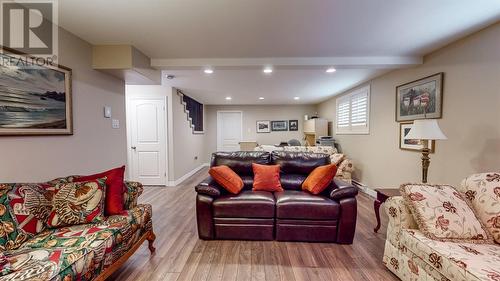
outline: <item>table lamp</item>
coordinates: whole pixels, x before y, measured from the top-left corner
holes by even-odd
[[[419,140],[423,143],[422,156],[422,182],[427,184],[427,178],[428,168],[430,164],[429,151],[430,153],[429,145],[429,141],[436,140],[446,140],[447,138],[441,130],[438,124],[436,119],[423,119],[421,120],[415,120],[411,129],[405,137],[407,139]]]

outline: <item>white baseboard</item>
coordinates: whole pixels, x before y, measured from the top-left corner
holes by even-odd
[[[168,186],[176,186],[180,184],[184,181],[186,180],[200,170],[205,167],[209,167],[209,163],[204,163],[184,175],[178,179],[174,181],[168,181]]]
[[[372,188],[371,188],[360,182],[355,180],[352,180],[353,184],[358,187],[360,191],[374,198],[378,197],[376,191]]]

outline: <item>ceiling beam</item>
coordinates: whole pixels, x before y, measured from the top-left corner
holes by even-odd
[[[373,56],[371,57],[294,57],[248,58],[188,58],[166,59],[151,59],[151,66],[160,69],[193,69],[207,66],[221,68],[259,68],[265,66],[281,67],[285,68],[324,67],[331,66],[340,69],[356,68],[355,69],[365,68],[386,69],[401,68],[418,65],[423,63],[423,58],[419,56]]]

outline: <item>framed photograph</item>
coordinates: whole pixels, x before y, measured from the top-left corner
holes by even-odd
[[[288,122],[285,120],[281,120],[279,121],[271,121],[271,130],[274,131],[288,131]]]
[[[298,131],[298,120],[289,120],[289,131]]]
[[[4,50],[0,55],[0,100],[0,135],[69,135],[73,134],[72,127],[71,73],[71,69],[61,66],[48,66],[28,65],[14,62],[27,59],[21,54],[12,53]]]
[[[403,150],[422,151],[423,147],[423,145],[420,140],[405,139],[405,137],[410,131],[414,123],[410,122],[405,122],[407,123],[399,123],[400,125],[399,147],[399,148]],[[433,140],[428,143],[430,144],[429,145],[430,153],[434,153],[435,147],[435,141]]]
[[[442,118],[443,84],[443,73],[438,73],[431,76],[427,77],[405,84],[396,87],[396,122],[406,121],[410,121],[418,119],[427,119]]]
[[[259,120],[257,121],[256,122],[256,132],[259,133],[270,133],[270,121],[268,120]]]

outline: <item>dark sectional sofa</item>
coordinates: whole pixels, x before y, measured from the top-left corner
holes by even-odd
[[[335,179],[323,193],[316,196],[301,190],[301,184],[316,167],[330,163],[329,155],[312,153],[276,152],[271,153],[256,151],[251,152],[217,152],[212,154],[211,166],[227,165],[241,177],[244,183],[244,189],[237,195],[229,194],[210,177],[195,187],[197,192],[196,207],[198,230],[199,237],[206,240],[221,239],[294,241],[352,243],[356,227],[357,205],[356,198],[357,188],[345,182]],[[253,177],[252,163],[280,165],[280,175],[283,192],[252,191]]]

